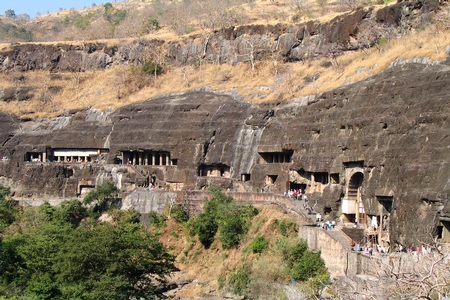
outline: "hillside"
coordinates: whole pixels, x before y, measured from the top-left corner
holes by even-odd
[[[212,90],[235,94],[252,103],[279,101],[292,101],[301,97],[318,94],[368,77],[383,71],[396,61],[422,61],[428,63],[443,61],[448,57],[450,34],[448,29],[449,9],[447,2],[425,6],[405,2],[389,7],[364,5],[356,11],[347,11],[350,7],[342,4],[326,2],[322,8],[312,1],[307,7],[294,6],[296,1],[275,2],[257,1],[250,5],[232,1],[217,11],[218,14],[233,11],[245,16],[228,23],[206,27],[199,24],[205,14],[190,13],[200,19],[181,18],[193,27],[189,33],[177,31],[167,14],[176,12],[175,7],[165,10],[158,29],[136,35],[128,33],[122,36],[110,36],[101,32],[93,20],[86,29],[76,29],[70,21],[61,32],[74,32],[70,39],[48,31],[72,14],[83,17],[105,19],[105,7],[94,7],[79,11],[63,11],[38,18],[19,26],[32,33],[35,43],[3,45],[0,49],[0,59],[4,71],[0,74],[1,110],[26,118],[60,115],[69,110],[93,107],[103,110],[114,109],[127,104],[141,102],[158,95],[207,87]],[[139,16],[140,11],[152,11],[154,3],[133,1],[125,3],[115,3],[109,11],[113,15],[123,10],[128,11],[123,20],[114,26],[118,32],[127,20],[148,20],[149,16]],[[228,46],[221,41],[227,35],[218,25],[235,29],[235,35],[245,34]],[[303,26],[308,29],[310,37],[296,41],[287,33],[300,30]],[[158,73],[142,69],[145,62],[160,66]],[[228,52],[213,57],[214,44]],[[59,67],[53,67],[55,60],[50,59],[43,64],[43,57],[53,55]],[[88,37],[82,33],[92,29],[100,35]],[[193,52],[188,61],[184,61],[183,54]],[[57,49],[63,49],[62,54],[54,53]],[[295,47],[297,55],[288,48]],[[112,39],[92,40],[99,37]],[[170,5],[183,5],[175,1]],[[45,33],[56,40],[45,37]],[[322,18],[312,18],[324,14]],[[267,35],[268,30],[275,33]],[[245,36],[247,31],[251,38]]]
[[[197,297],[236,297],[225,292],[234,289],[234,283],[251,283],[252,295],[262,292],[277,299],[279,290],[288,288],[294,269],[285,252],[300,235],[307,237],[308,245],[322,251],[329,272],[354,283],[362,289],[382,270],[382,255],[371,257],[348,249],[348,244],[334,237],[344,235],[340,228],[349,228],[353,238],[374,247],[378,244],[393,251],[397,248],[450,243],[450,118],[450,6],[448,2],[435,0],[373,3],[369,1],[270,1],[129,1],[90,7],[79,11],[65,10],[30,20],[1,18],[0,24],[0,105],[0,184],[10,188],[12,197],[26,206],[49,200],[55,203],[85,196],[104,182],[116,187],[123,206],[159,220],[155,215],[181,199],[198,210],[208,188],[218,186],[238,200],[269,204],[257,210],[240,210],[200,217],[200,221],[178,222],[166,211],[167,220],[151,227],[175,256],[181,275],[172,282],[180,288],[171,296],[183,299]],[[290,229],[300,222],[278,206],[297,203],[282,195],[287,191],[299,189],[307,195],[301,208],[318,213],[342,226],[332,235],[313,226],[298,232]],[[240,232],[222,237],[219,227],[225,225]],[[320,278],[306,284],[317,295]],[[253,251],[255,239],[260,246],[268,242],[264,251]],[[411,288],[408,293],[417,295],[422,294]],[[379,290],[375,289],[369,295],[375,298]]]
[[[232,202],[228,204],[206,204],[205,212],[187,221],[181,219],[174,210],[180,211],[180,206],[172,206],[172,211],[166,206],[166,222],[155,222],[155,217],[150,220],[152,230],[161,233],[160,239],[176,257],[175,264],[180,271],[172,275],[172,281],[178,288],[167,293],[173,299],[221,299],[232,298],[237,299],[243,296],[249,299],[300,299],[300,297],[316,297],[325,285],[329,283],[329,277],[317,253],[307,250],[306,244],[298,238],[298,232],[301,221],[297,216],[288,214],[282,206],[272,205],[262,206],[257,208],[249,206],[238,206],[234,208]],[[205,242],[201,235],[192,234],[198,229],[194,222],[201,222],[201,228],[209,226],[208,216],[212,207],[227,218],[214,217],[219,226],[211,244]],[[250,217],[244,213],[237,217],[231,212],[236,208],[242,212],[250,208],[254,211]],[[239,218],[246,220],[241,232],[239,222],[233,223]],[[300,263],[300,256],[306,260]],[[295,285],[291,284],[295,281],[299,282]],[[234,246],[227,244],[232,241]]]

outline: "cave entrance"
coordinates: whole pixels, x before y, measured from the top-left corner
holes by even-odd
[[[251,178],[249,173],[245,173],[241,174],[241,181],[243,182],[250,181],[250,177]]]
[[[302,183],[288,182],[287,187],[288,190],[296,190],[301,189],[303,193],[306,189],[307,185]]]
[[[266,175],[266,177],[265,181],[267,185],[270,185],[275,184],[275,183],[277,179],[278,175]]]
[[[355,172],[351,177],[348,184],[347,189],[347,194],[342,203],[342,212],[345,216],[347,221],[351,222],[355,222],[366,225],[366,216],[364,207],[362,199],[361,188],[364,177],[363,172]]]
[[[441,226],[438,226],[438,238],[440,238],[441,242],[450,243],[450,218],[441,218],[440,220]]]
[[[82,197],[95,189],[95,185],[80,185],[79,188],[79,195]]]

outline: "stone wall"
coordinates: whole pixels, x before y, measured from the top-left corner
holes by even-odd
[[[347,274],[350,268],[353,273],[358,267],[357,258],[350,252],[337,240],[333,238],[323,230],[313,226],[301,226],[299,232],[299,237],[304,239],[307,243],[309,248],[320,251],[322,259],[324,260],[330,274],[335,277],[343,276]]]
[[[122,209],[133,209],[138,211],[143,214],[147,214],[151,212],[163,213],[165,208],[167,205],[176,203],[177,193],[160,191],[156,190],[142,189],[136,189],[131,193],[124,197],[122,201]]]

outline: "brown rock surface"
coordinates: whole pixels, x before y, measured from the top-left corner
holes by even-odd
[[[281,193],[296,184],[304,184],[311,200],[317,200],[317,209],[339,212],[342,199],[346,196],[351,171],[357,168],[363,177],[361,192],[367,215],[378,215],[377,198],[386,196],[393,201],[390,222],[391,240],[407,243],[416,238],[429,239],[441,216],[450,215],[450,148],[450,93],[450,66],[445,64],[431,65],[407,63],[393,66],[386,71],[361,82],[350,85],[316,96],[289,103],[276,103],[257,106],[229,96],[205,91],[197,91],[165,96],[105,113],[94,110],[81,111],[54,119],[19,121],[8,115],[0,113],[1,142],[0,155],[9,156],[10,160],[0,162],[0,182],[11,185],[16,197],[77,197],[84,186],[93,186],[105,180],[114,180],[124,192],[132,190],[137,186],[148,186],[154,178],[158,187],[178,190],[184,187],[202,188],[213,183],[237,191],[266,191]],[[95,149],[103,152],[90,163],[26,162],[31,153],[51,153],[56,149]],[[147,165],[142,161],[138,166],[116,164],[123,152],[142,153],[170,153],[170,163],[157,166]],[[292,153],[290,162],[267,163],[267,154]],[[206,176],[209,169],[217,169],[220,173],[216,176]],[[249,177],[243,181],[242,173]]]

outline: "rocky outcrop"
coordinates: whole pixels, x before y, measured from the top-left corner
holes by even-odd
[[[202,35],[195,35],[179,41],[146,40],[140,39],[129,43],[112,45],[100,42],[86,42],[74,44],[15,44],[0,50],[0,70],[29,71],[39,69],[49,70],[53,72],[65,71],[76,72],[87,70],[101,70],[116,64],[143,64],[149,51],[163,58],[165,62],[171,64],[195,64],[201,61],[205,63],[228,63],[233,64],[255,60],[263,59],[269,55],[288,61],[306,60],[321,57],[337,56],[344,52],[367,47],[374,45],[380,37],[389,36],[399,25],[411,28],[420,26],[421,15],[431,13],[439,8],[439,0],[422,1],[418,0],[413,2],[403,2],[375,11],[371,8],[359,10],[338,16],[325,24],[313,21],[292,25],[281,24],[273,25],[254,25],[226,28]]]
[[[233,191],[282,193],[289,188],[306,188],[310,202],[316,203],[316,210],[336,214],[351,215],[344,207],[344,203],[358,190],[368,216],[380,216],[380,208],[384,207],[382,215],[389,215],[390,240],[407,243],[431,238],[440,222],[450,215],[450,134],[449,103],[450,66],[446,64],[427,65],[414,63],[396,64],[385,72],[366,80],[315,96],[288,103],[271,103],[257,106],[233,97],[208,91],[194,91],[182,94],[168,95],[124,107],[116,111],[102,112],[93,109],[69,113],[54,119],[30,120],[17,120],[12,116],[0,113],[0,156],[9,158],[0,162],[0,182],[10,185],[17,198],[73,197],[82,196],[85,191],[106,180],[114,181],[125,195],[139,186],[169,190],[200,189],[210,185],[218,185]]]

